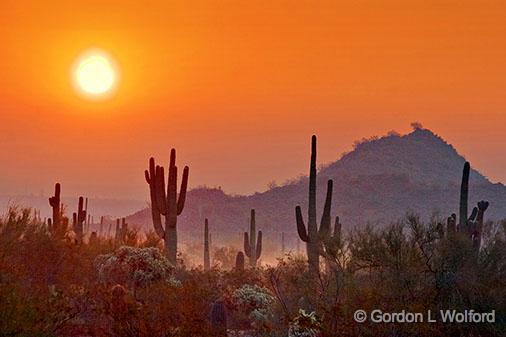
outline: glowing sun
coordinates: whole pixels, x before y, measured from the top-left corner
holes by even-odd
[[[97,99],[106,97],[114,91],[118,81],[118,70],[112,57],[104,51],[93,49],[82,54],[75,62],[72,73],[74,85],[79,92],[90,98],[95,98]]]

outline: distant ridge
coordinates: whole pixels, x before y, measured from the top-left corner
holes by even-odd
[[[359,224],[371,223],[380,225],[400,219],[408,212],[415,212],[426,219],[436,212],[445,217],[458,210],[460,180],[465,159],[456,149],[430,130],[417,126],[413,132],[405,135],[391,134],[357,143],[354,150],[346,154],[340,159],[322,168],[318,175],[318,203],[322,206],[326,180],[334,179],[333,215],[339,215],[344,226],[349,228]],[[308,177],[303,177],[289,184],[273,188],[265,192],[247,196],[229,196],[219,189],[205,188],[194,189],[188,193],[186,207],[178,222],[178,226],[183,235],[200,234],[205,216],[209,219],[211,228],[216,234],[213,238],[225,240],[230,237],[237,238],[247,227],[249,210],[254,207],[257,211],[257,225],[267,233],[277,233],[284,232],[295,242],[296,235],[294,209],[299,203],[305,210],[307,202]],[[473,168],[470,179],[470,202],[473,204],[483,199],[490,201],[491,205],[487,214],[488,219],[506,219],[506,187],[502,184],[494,184]],[[128,217],[129,222],[151,228],[150,210],[144,209]],[[309,143],[307,159],[309,163]]]

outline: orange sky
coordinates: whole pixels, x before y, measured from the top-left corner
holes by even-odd
[[[506,157],[504,153],[506,117],[506,3],[502,1],[371,1],[245,1],[181,2],[177,5],[159,1],[81,1],[4,1],[0,3],[0,141],[2,160],[0,168],[0,194],[48,193],[56,180],[63,184],[65,194],[148,199],[143,171],[151,154],[166,163],[170,146],[178,147],[178,165],[189,164],[191,185],[221,186],[227,192],[248,193],[264,189],[270,180],[281,181],[307,171],[309,137],[313,132],[319,135],[320,162],[329,162],[350,149],[354,140],[395,130],[407,133],[411,121],[419,121],[454,144],[474,165],[494,181],[506,181]],[[101,102],[87,101],[75,93],[70,80],[70,69],[78,54],[91,47],[99,47],[114,55],[123,75],[115,97]]]

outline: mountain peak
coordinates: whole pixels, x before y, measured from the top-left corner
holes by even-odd
[[[409,211],[428,217],[436,211],[443,217],[458,211],[460,187],[462,172],[466,160],[455,148],[435,133],[416,124],[413,131],[405,135],[392,132],[385,136],[366,139],[356,143],[353,151],[346,154],[340,159],[321,169],[318,175],[317,200],[319,206],[324,202],[327,179],[334,179],[333,214],[339,215],[346,226],[368,223],[383,224],[403,217]],[[303,209],[307,209],[307,194],[309,181],[306,177],[286,185],[280,186],[261,193],[248,196],[234,197],[227,195],[219,189],[201,188],[190,191],[187,197],[187,205],[181,217],[181,228],[189,233],[200,233],[204,216],[212,220],[214,230],[220,233],[221,240],[240,240],[248,219],[250,209],[256,209],[258,226],[270,237],[274,238],[281,232],[287,233],[287,239],[298,240],[296,235],[294,210],[299,204]],[[477,171],[471,170],[469,203],[474,204],[480,200],[491,200],[491,206],[487,216],[494,220],[506,217],[506,189],[503,185],[491,183]],[[151,217],[149,210],[145,210],[130,222],[149,225]]]
[[[456,184],[460,182],[462,168],[466,159],[456,151],[454,147],[430,130],[417,126],[410,134],[402,135],[392,132],[385,136],[366,139],[355,143],[354,150],[346,154],[339,160],[331,164],[321,171],[324,176],[339,177],[339,176],[354,177],[374,176],[386,174],[392,176],[400,176],[408,178],[412,182],[421,183],[431,185],[439,185]],[[475,183],[486,183],[487,179],[477,171],[472,171],[471,180]]]

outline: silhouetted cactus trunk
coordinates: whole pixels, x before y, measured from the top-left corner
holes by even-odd
[[[460,215],[457,231],[463,234],[471,241],[473,246],[476,251],[479,251],[481,245],[485,211],[489,208],[489,204],[487,201],[479,201],[476,208],[475,206],[470,216],[467,215],[468,210],[469,188],[470,163],[466,162],[464,166],[462,178],[460,198]],[[452,233],[455,225],[456,219],[455,214],[453,214],[448,220],[448,232]]]
[[[208,220],[206,217],[205,221],[204,232],[204,270],[209,272],[210,268],[210,260],[209,241],[209,235]]]
[[[489,202],[485,201],[481,200],[483,201],[478,202],[478,209],[477,218],[474,227],[473,235],[472,238],[473,242],[473,246],[476,251],[480,251],[479,250],[481,246],[482,236],[484,224],[484,215],[489,206]]]
[[[220,337],[227,337],[227,318],[225,306],[223,301],[217,301],[213,303],[211,310],[211,324],[213,331],[213,336]]]
[[[246,232],[244,234],[244,248],[245,254],[249,259],[250,266],[254,269],[257,265],[257,261],[261,255],[262,249],[262,231],[258,231],[258,238],[257,240],[256,224],[255,215],[255,211],[256,210],[252,209],[250,219],[250,233]]]
[[[285,234],[283,231],[281,234],[281,252],[284,257],[285,251]]]
[[[238,252],[236,256],[235,266],[235,270],[240,272],[243,271],[244,271],[245,265],[245,257],[243,252]]]
[[[308,262],[310,271],[314,273],[319,273],[319,258],[322,247],[321,238],[328,237],[330,232],[331,216],[330,217],[333,185],[333,180],[328,180],[327,189],[327,193],[323,212],[321,220],[320,228],[318,228],[316,216],[316,197],[317,173],[316,169],[317,147],[317,141],[316,136],[312,136],[311,149],[310,171],[309,178],[309,192],[308,217],[307,230],[304,222],[300,205],[296,207],[296,214],[297,228],[300,239],[306,243]]]
[[[463,171],[461,186],[460,199],[459,222],[459,231],[463,231],[467,229],[468,213],[468,207],[469,187],[470,163],[466,162],[464,166]]]
[[[57,231],[61,223],[61,204],[60,200],[61,186],[59,183],[56,183],[55,186],[54,196],[50,197],[49,199],[49,203],[52,208],[52,220],[50,223],[48,220],[48,225],[49,229],[52,233],[57,232]]]
[[[115,235],[114,239],[117,243],[118,242],[120,241],[121,233],[120,224],[120,220],[119,218],[117,219],[116,220]]]
[[[154,158],[150,158],[149,169],[145,171],[145,177],[150,189],[151,204],[153,225],[156,233],[164,240],[165,246],[165,251],[170,262],[175,266],[177,262],[177,245],[178,241],[177,234],[177,216],[181,214],[184,208],[188,181],[189,167],[185,166],[182,179],[179,196],[177,192],[177,168],[175,164],[176,156],[175,148],[171,150],[168,176],[167,189],[165,189],[165,179],[164,168],[155,164]],[[165,229],[163,226],[161,220],[162,214],[165,218]]]
[[[122,218],[122,222],[120,234],[120,239],[123,243],[126,242],[127,235],[128,231],[128,223],[126,222],[126,218]]]
[[[83,243],[84,229],[84,223],[86,219],[86,212],[84,208],[84,201],[83,197],[79,197],[78,205],[78,209],[77,213],[73,213],[73,230],[76,235],[76,238],[79,243]]]
[[[99,237],[102,237],[103,236],[103,232],[104,218],[105,217],[101,216],[100,221],[99,233]]]

